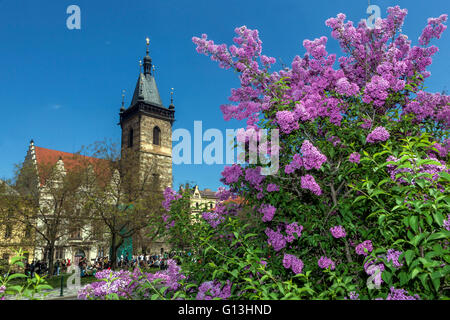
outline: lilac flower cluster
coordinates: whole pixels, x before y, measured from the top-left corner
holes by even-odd
[[[265,233],[267,235],[268,239],[268,244],[272,246],[275,251],[279,251],[285,247],[286,245],[286,241],[285,237],[281,234],[280,230],[275,231],[269,228],[266,228]]]
[[[263,222],[267,222],[272,221],[273,218],[276,211],[276,209],[275,207],[271,205],[264,204],[260,207],[260,211],[263,215],[262,220]]]
[[[215,195],[217,196],[220,201],[224,201],[234,197],[235,195],[229,190],[223,187],[219,187],[218,190]]]
[[[387,261],[392,263],[395,266],[393,267],[399,268],[403,266],[403,264],[399,262],[399,258],[402,253],[402,252],[394,250],[395,249],[389,249],[387,252]]]
[[[359,163],[360,161],[360,154],[357,152],[353,152],[349,157],[349,161],[353,163]]]
[[[448,155],[450,151],[450,139],[446,139],[443,144],[438,143],[436,142],[431,146],[437,149],[437,155],[440,157],[445,159]],[[436,151],[432,150],[431,151],[436,153]]]
[[[286,174],[290,174],[294,172],[297,169],[301,168],[303,165],[303,160],[299,154],[294,154],[292,162],[286,165],[285,168],[285,172]]]
[[[360,294],[356,293],[356,291],[353,291],[349,292],[349,298],[345,297],[344,299],[346,300],[350,299],[348,300],[361,300],[359,299],[359,295]]]
[[[330,270],[334,270],[335,268],[335,263],[329,258],[325,256],[321,256],[321,257],[318,261],[318,266],[323,269],[327,269],[330,268]]]
[[[295,274],[299,274],[302,273],[302,270],[304,266],[303,261],[295,256],[290,254],[285,254],[283,260],[283,264],[284,268],[288,269],[290,268]]]
[[[383,127],[381,126],[377,127],[366,137],[366,142],[371,143],[382,142],[387,140],[390,136],[389,132]]]
[[[217,212],[203,212],[202,214],[202,218],[206,220],[209,225],[213,228],[215,228],[221,223],[225,220],[225,217]]]
[[[228,299],[231,295],[231,290],[232,284],[228,279],[223,287],[219,281],[210,281],[204,282],[199,286],[199,290],[196,297],[196,300],[211,300],[215,298],[219,298],[224,300]]]
[[[393,164],[389,164],[386,166],[392,180],[404,184],[408,183],[403,177],[395,178],[400,173],[408,172],[411,173],[428,173],[433,177],[431,178],[425,177],[423,178],[430,181],[439,179],[439,172],[445,172],[450,173],[450,169],[447,168],[445,161],[440,161],[434,157],[430,156],[432,157],[426,158],[434,161],[442,165],[430,164],[424,164],[419,166],[415,166],[416,168],[416,172],[411,168],[403,168],[397,169],[397,166]],[[385,160],[388,162],[392,161],[393,162],[397,162],[398,160],[395,156],[390,156]],[[415,159],[408,159],[411,164],[415,164],[417,160]],[[414,184],[414,179],[411,183]]]
[[[419,44],[423,46],[424,46],[428,45],[431,39],[435,38],[439,39],[442,33],[446,30],[447,26],[446,27],[443,23],[447,21],[447,14],[442,14],[440,17],[436,18],[430,18],[429,17],[427,26],[423,29],[421,36],[419,38]]]
[[[278,125],[279,125],[282,132],[288,134],[295,130],[299,129],[299,126],[298,119],[295,112],[291,111],[283,110],[285,111],[278,111],[276,114],[276,118]]]
[[[367,240],[363,242],[356,246],[356,252],[358,255],[362,255],[367,256],[368,252],[371,252],[373,249],[372,242],[369,240]],[[366,248],[367,252],[365,250]]]
[[[344,227],[340,225],[336,226],[335,226],[331,228],[330,227],[330,231],[333,237],[337,239],[338,238],[342,238],[346,236],[346,232]]]
[[[306,170],[310,170],[314,168],[319,170],[322,165],[327,159],[325,155],[324,155],[307,140],[304,140],[301,147],[301,154],[295,154],[291,163],[285,166],[285,173],[289,174],[300,168],[304,166]]]
[[[137,291],[148,281],[152,282],[158,279],[162,279],[161,284],[169,288],[166,290],[177,290],[180,286],[179,282],[186,278],[181,272],[180,268],[172,258],[167,261],[168,269],[163,271],[159,271],[154,274],[148,273],[143,273],[138,269],[136,269],[132,272],[126,270],[114,271],[107,269],[99,271],[94,276],[101,281],[93,282],[87,285],[78,291],[78,299],[83,300],[93,299],[96,300],[104,300],[110,294],[116,294],[123,299],[133,299]]]
[[[415,116],[415,122],[420,122],[428,118],[440,120],[447,125],[447,129],[450,124],[450,110],[449,106],[450,100],[450,96],[442,95],[439,93],[430,93],[422,91],[418,91],[415,99],[410,101],[403,109],[404,115],[412,112]]]
[[[301,233],[303,229],[303,227],[302,225],[298,225],[297,222],[293,222],[293,223],[286,225],[286,227],[285,231],[287,234],[287,236],[285,238],[288,243],[292,243],[295,239],[295,235],[296,233],[297,237],[301,237]]]
[[[267,192],[270,192],[279,191],[279,186],[275,184],[270,183],[270,184],[267,185]]]
[[[238,164],[234,164],[230,167],[225,167],[221,174],[222,174],[224,181],[227,185],[237,182],[239,178],[242,174],[242,170],[241,166],[237,165]]]
[[[162,202],[162,206],[164,207],[166,211],[170,211],[171,203],[172,201],[180,199],[183,196],[179,194],[171,188],[169,187],[167,187],[164,191],[164,201]]]
[[[168,269],[161,271],[159,271],[153,274],[146,274],[148,281],[152,282],[158,279],[162,279],[161,284],[166,287],[168,287],[168,290],[173,290],[173,291],[177,290],[180,286],[180,282],[187,277],[181,273],[181,268],[177,265],[176,261],[172,259],[168,259],[167,262]]]
[[[121,270],[116,272],[111,270],[106,269],[96,273],[95,277],[101,281],[91,283],[78,291],[78,299],[82,300],[95,299],[100,299],[104,300],[110,294],[117,294],[120,298],[131,299],[134,291],[138,285],[137,279],[133,273],[125,270]]]
[[[326,162],[327,158],[326,156],[322,154],[319,150],[312,145],[312,143],[307,140],[306,140],[302,143],[301,150],[303,161],[303,166],[304,166],[306,170],[310,170],[314,168],[316,169],[320,169],[320,168],[324,162]]]
[[[380,286],[383,282],[382,277],[382,273],[385,269],[385,265],[381,262],[381,263],[376,264],[374,259],[370,258],[364,265],[364,269],[367,274],[371,276],[375,274],[375,276],[373,279],[374,283],[376,286]]]
[[[419,295],[410,296],[406,290],[402,289],[395,289],[394,287],[390,287],[390,292],[387,297],[386,300],[421,300],[419,296]]]
[[[301,187],[304,189],[310,190],[313,193],[319,196],[320,195],[322,194],[322,191],[320,187],[316,182],[313,176],[308,174],[306,175],[301,177]]]
[[[295,236],[300,237],[303,229],[303,225],[298,225],[297,222],[293,222],[293,223],[285,225],[285,232],[288,234],[285,236],[280,232],[282,227],[278,226],[276,231],[266,227],[265,233],[268,237],[267,243],[272,246],[275,251],[279,251],[284,248],[285,248],[287,243],[291,243],[295,240]]]
[[[261,184],[264,181],[265,177],[264,175],[261,175],[261,167],[257,167],[255,168],[249,168],[245,169],[245,180],[249,182],[253,187],[257,188],[257,190],[262,191]]]
[[[348,79],[344,77],[336,81],[336,92],[342,95],[348,96],[352,96],[356,95],[359,91],[359,86],[355,83],[350,83]]]

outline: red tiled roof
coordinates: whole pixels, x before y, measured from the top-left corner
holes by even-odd
[[[74,170],[78,168],[82,168],[89,164],[93,165],[93,168],[97,175],[101,174],[101,172],[105,172],[105,168],[107,168],[109,161],[107,160],[71,153],[35,146],[35,153],[40,177],[41,181],[41,185],[45,183],[45,178],[44,167],[51,167],[55,165],[60,158],[61,158],[64,164],[64,168],[68,171]]]

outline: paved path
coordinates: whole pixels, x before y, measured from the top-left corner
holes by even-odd
[[[43,292],[48,293],[45,297],[44,294],[39,294],[35,295],[35,297],[40,299],[41,300],[78,300],[77,297],[77,290],[74,289],[70,290],[66,288],[65,287],[62,298],[60,295],[60,289],[48,290],[49,291],[46,290]],[[26,298],[20,298],[16,296],[6,296],[6,300],[29,300]]]

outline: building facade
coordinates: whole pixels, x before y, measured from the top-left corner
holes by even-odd
[[[171,103],[167,108],[163,105],[152,70],[152,60],[149,55],[148,40],[147,38],[147,51],[138,78],[132,99],[129,107],[125,108],[123,100],[119,115],[119,123],[121,130],[121,153],[124,158],[128,152],[138,153],[137,173],[142,177],[144,172],[151,171],[152,181],[157,180],[161,193],[165,187],[172,187],[172,125],[175,119],[175,109],[172,98]],[[73,226],[68,230],[67,235],[57,241],[54,259],[70,259],[74,261],[76,257],[83,256],[90,260],[100,257],[109,256],[109,248],[108,241],[100,237],[92,237],[95,228],[94,224],[81,227]],[[32,140],[23,165],[36,167],[37,176],[35,181],[29,182],[35,186],[43,205],[52,198],[47,190],[46,181],[40,177],[38,167],[44,164],[54,166],[62,174],[71,170],[74,163],[74,159],[81,156],[76,154],[35,146]],[[147,254],[159,253],[170,250],[170,246],[162,240],[145,243],[145,237],[138,237],[140,248],[134,248],[139,255],[144,249]],[[39,245],[38,239],[36,239],[36,246],[33,250],[33,258],[40,259],[45,259],[45,248]],[[88,161],[105,161],[101,159],[92,158]]]

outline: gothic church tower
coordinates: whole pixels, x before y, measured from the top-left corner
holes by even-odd
[[[147,48],[146,55],[143,59],[143,68],[140,72],[130,106],[125,110],[123,103],[119,113],[121,130],[122,130],[121,145],[122,157],[126,151],[134,151],[139,152],[139,168],[141,172],[151,167],[153,176],[159,180],[162,188],[172,187],[172,125],[174,121],[175,108],[172,101],[167,109],[162,103],[152,70],[152,60],[149,54],[149,40],[147,37]]]

